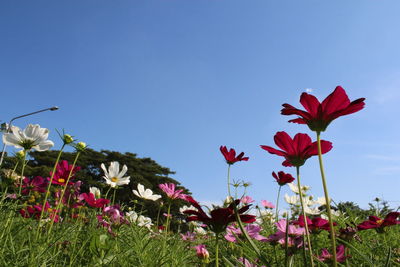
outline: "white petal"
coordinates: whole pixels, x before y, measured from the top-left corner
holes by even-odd
[[[52,141],[48,140],[47,140],[45,141],[44,141],[37,145],[32,148],[36,149],[38,151],[44,151],[48,150],[55,145],[54,144]]]
[[[132,190],[133,194],[134,194],[139,197],[142,198],[142,197],[139,193],[138,191],[134,190]]]
[[[109,174],[103,162],[101,165],[101,167],[103,170],[105,174],[105,176],[109,177]]]

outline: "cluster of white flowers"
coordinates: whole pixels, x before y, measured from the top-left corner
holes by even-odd
[[[318,207],[326,204],[326,201],[324,197],[319,197],[316,199],[311,195],[307,195],[307,191],[310,190],[310,186],[303,185],[301,188],[304,204],[305,213],[311,215],[319,215],[321,212]],[[286,193],[284,196],[285,201],[296,211],[300,208],[301,204],[300,199],[298,187],[292,184],[288,184],[291,190],[295,195],[290,196]]]
[[[153,224],[151,218],[143,216],[144,215],[139,215],[134,211],[130,211],[126,213],[126,216],[129,221],[136,224],[141,227],[145,227],[149,229],[153,226]]]

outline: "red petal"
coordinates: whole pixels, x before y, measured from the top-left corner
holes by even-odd
[[[307,155],[309,157],[313,156],[318,155],[318,145],[316,140],[315,142],[313,142],[309,148],[305,153],[305,155]],[[331,142],[323,140],[321,140],[321,150],[322,154],[324,154],[328,152],[332,149],[333,146]]]
[[[312,117],[308,112],[298,109],[288,104],[284,104],[281,106],[285,107],[281,110],[281,114],[284,115],[297,115],[302,117],[306,119],[307,120],[311,119]]]
[[[294,147],[293,140],[286,132],[282,131],[278,132],[277,132],[274,137],[275,144],[289,155],[295,155],[296,151],[296,150]]]
[[[295,135],[293,141],[295,147],[296,153],[296,155],[302,155],[305,150],[310,146],[312,142],[310,137],[306,134],[302,133],[299,133]]]
[[[307,124],[307,123],[304,119],[300,118],[296,118],[296,119],[289,120],[288,122],[293,123],[303,124]]]
[[[268,152],[272,154],[275,154],[281,156],[286,156],[286,153],[282,151],[275,149],[269,146],[261,145],[260,147]]]
[[[300,102],[303,106],[310,114],[311,116],[315,118],[318,114],[318,109],[320,105],[320,103],[318,99],[314,96],[310,94],[304,93],[303,92],[300,98]]]
[[[322,107],[322,112],[323,112],[325,116],[333,113],[340,110],[344,109],[350,105],[350,101],[345,91],[341,86],[337,86],[333,92],[321,103]]]

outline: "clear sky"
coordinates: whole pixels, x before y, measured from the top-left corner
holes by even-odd
[[[338,84],[345,88],[351,100],[366,96],[365,110],[334,121],[322,138],[332,141],[335,148],[325,156],[326,171],[331,197],[337,201],[355,201],[363,208],[376,197],[384,198],[394,207],[399,206],[400,166],[399,118],[400,82],[400,1],[349,0],[337,1],[207,0],[65,1],[0,1],[0,81],[1,121],[7,121],[12,117],[58,104],[60,109],[16,121],[15,125],[22,127],[35,122],[51,130],[50,139],[55,140],[57,150],[61,145],[55,130],[64,130],[95,148],[137,153],[139,157],[149,157],[177,172],[174,177],[191,190],[198,201],[216,202],[226,197],[226,166],[218,146],[225,145],[246,153],[251,160],[234,164],[231,178],[252,182],[248,193],[257,200],[266,199],[275,202],[277,187],[270,172],[283,170],[294,174],[294,169],[281,166],[282,159],[260,149],[259,145],[273,145],[273,134],[283,129],[292,135],[298,132],[313,134],[306,126],[289,124],[289,117],[280,115],[281,104],[286,102],[298,106],[299,95],[309,87],[319,99],[326,97]],[[316,158],[308,161],[302,169],[302,183],[311,185],[314,196],[322,196],[323,192]]]

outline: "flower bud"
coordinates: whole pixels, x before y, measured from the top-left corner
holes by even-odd
[[[64,134],[63,139],[62,137],[64,144],[69,144],[73,142],[74,140],[72,136],[68,134]]]
[[[80,151],[84,151],[87,146],[86,143],[82,142],[80,142],[76,144],[75,148]]]
[[[15,155],[17,159],[22,160],[25,158],[25,151],[23,150],[19,151],[15,154]]]

